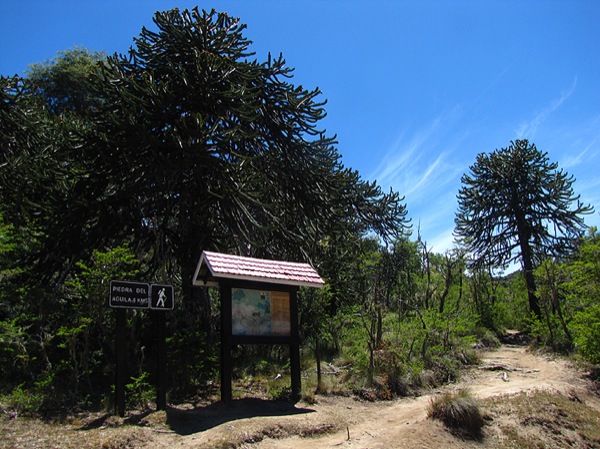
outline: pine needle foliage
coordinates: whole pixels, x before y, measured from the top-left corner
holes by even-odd
[[[515,140],[506,148],[478,155],[475,163],[461,179],[462,185],[457,197],[459,208],[456,217],[455,235],[473,257],[473,265],[503,268],[514,262],[521,262],[526,281],[529,298],[530,310],[539,319],[541,315],[539,302],[535,294],[536,290],[533,272],[543,259],[550,256],[561,257],[572,253],[585,228],[583,216],[592,212],[593,208],[580,202],[580,197],[574,193],[573,186],[575,179],[559,168],[558,164],[549,160],[548,154],[539,150],[527,140]]]

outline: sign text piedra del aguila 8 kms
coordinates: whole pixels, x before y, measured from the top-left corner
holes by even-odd
[[[172,310],[174,306],[174,294],[172,285],[158,285],[125,281],[112,280],[110,283],[110,292],[109,303],[110,307],[119,308],[147,309],[160,310]]]

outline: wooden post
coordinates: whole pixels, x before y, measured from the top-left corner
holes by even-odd
[[[315,340],[315,356],[316,360],[317,380],[317,390],[320,391],[322,387],[322,380],[321,365],[321,361],[320,342],[318,334]]]
[[[166,366],[167,362],[166,351],[166,311],[154,311],[155,318],[157,345],[157,377],[156,404],[157,410],[166,410],[166,405],[167,373]]]
[[[115,411],[120,417],[124,417],[125,411],[125,393],[126,371],[126,351],[127,347],[126,314],[127,310],[123,308],[118,308],[116,311],[116,331],[115,344],[116,358],[115,381]]]
[[[290,308],[291,332],[290,355],[291,381],[292,398],[296,401],[300,399],[301,395],[301,378],[300,355],[300,341],[298,323],[297,289],[290,291]]]
[[[232,289],[230,283],[223,283],[220,287],[221,311],[221,336],[220,359],[221,402],[228,403],[232,401],[232,372],[233,366],[231,350],[232,326]]]

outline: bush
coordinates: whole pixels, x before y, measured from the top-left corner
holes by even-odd
[[[593,305],[584,310],[577,313],[573,320],[572,325],[575,335],[574,339],[578,350],[583,358],[593,363],[600,364],[600,305]]]
[[[431,399],[428,409],[428,418],[440,420],[446,426],[454,430],[462,431],[473,436],[479,434],[484,424],[484,419],[481,413],[479,404],[466,388],[453,393],[449,392],[435,397]]]
[[[475,334],[477,341],[477,347],[485,348],[488,349],[492,349],[500,347],[501,343],[496,334],[489,329],[480,327],[476,329]]]
[[[416,386],[420,371],[424,368],[421,360],[407,360],[402,347],[398,346],[396,342],[383,340],[380,350],[375,351],[374,358],[374,373],[373,386],[377,391],[377,397],[381,399],[391,399],[396,396],[408,396]]]
[[[5,411],[11,411],[16,415],[21,414],[32,415],[37,413],[42,406],[44,397],[40,393],[29,390],[23,389],[22,386],[18,386],[8,395],[0,397],[0,410]]]
[[[536,344],[541,347],[550,348],[553,352],[557,352],[567,354],[571,352],[573,348],[573,345],[569,337],[564,331],[557,315],[546,311],[546,315],[541,321],[532,315],[530,321],[530,332]]]
[[[275,386],[269,389],[269,399],[279,401],[290,401],[293,399],[292,390],[288,385],[281,385],[279,386]]]
[[[149,380],[150,376],[148,372],[144,372],[138,377],[132,377],[131,382],[125,385],[127,399],[129,407],[139,407],[143,409],[148,409],[156,396],[155,390]]]

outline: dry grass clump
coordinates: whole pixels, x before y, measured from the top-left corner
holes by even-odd
[[[468,389],[462,389],[455,392],[447,392],[432,398],[429,405],[427,413],[428,418],[440,420],[445,425],[451,429],[466,433],[467,435],[478,436],[485,422],[478,402],[471,394]]]
[[[104,426],[87,430],[82,430],[81,423],[77,420],[72,424],[56,422],[50,423],[34,418],[17,418],[11,419],[0,416],[0,447],[4,448],[33,449],[126,449],[144,447],[147,437],[143,430],[132,426],[124,425],[117,427]]]
[[[246,432],[236,435],[229,435],[225,438],[198,446],[198,449],[236,449],[245,447],[249,444],[255,444],[260,442],[267,438],[275,440],[280,440],[294,436],[299,436],[302,438],[313,438],[332,433],[337,430],[336,426],[329,424],[323,424],[315,426],[296,424],[276,424],[266,426],[251,432]]]
[[[600,413],[598,400],[592,395],[581,392],[572,391],[567,393],[541,390],[542,391],[524,392],[514,395],[507,395],[490,398],[485,400],[485,407],[499,423],[500,439],[499,449],[518,447],[525,449],[574,447],[579,448],[600,448]]]

